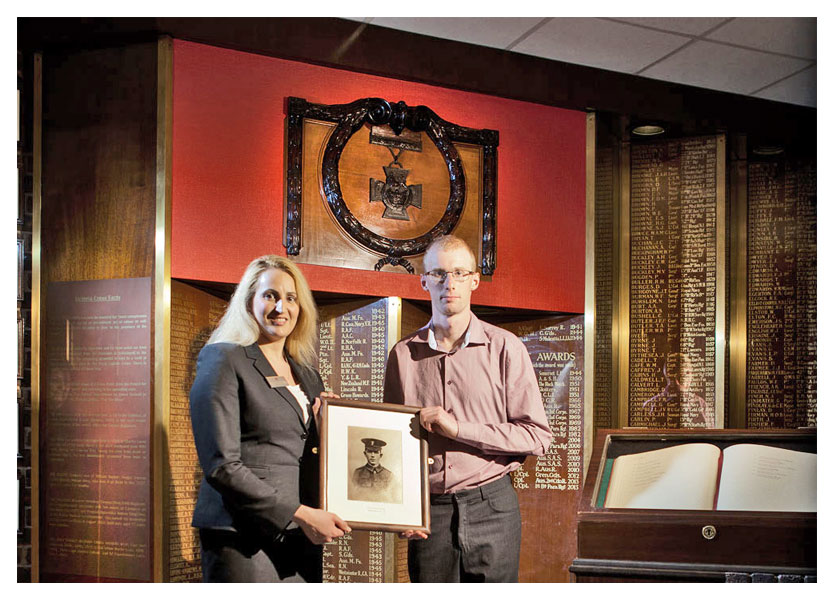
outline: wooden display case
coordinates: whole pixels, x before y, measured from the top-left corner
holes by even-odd
[[[597,435],[578,513],[577,555],[569,570],[578,582],[607,581],[816,581],[817,513],[797,512],[657,510],[603,508],[600,499],[604,495],[603,472],[608,459],[685,443],[708,442],[721,448],[740,443],[759,444],[816,453],[816,430],[639,430],[600,430]]]

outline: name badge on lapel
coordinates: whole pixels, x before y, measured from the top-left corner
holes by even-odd
[[[280,376],[267,376],[266,379],[271,388],[287,387],[289,385],[287,381],[284,377]]]

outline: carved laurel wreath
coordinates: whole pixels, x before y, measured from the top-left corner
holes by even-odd
[[[303,118],[335,122],[336,126],[326,145],[321,164],[325,200],[335,220],[351,238],[370,251],[383,256],[374,268],[378,270],[385,264],[400,265],[413,274],[413,269],[405,257],[422,254],[434,238],[453,232],[463,213],[466,183],[462,163],[454,142],[478,143],[484,148],[482,246],[482,272],[488,276],[495,270],[495,173],[498,132],[493,130],[478,130],[462,127],[446,121],[426,106],[409,107],[402,101],[392,104],[381,98],[367,98],[340,105],[317,105],[292,96],[288,101],[288,160],[286,216],[287,220],[286,242],[288,254],[297,255],[300,249],[301,206],[301,162]],[[416,132],[425,131],[444,159],[449,173],[450,193],[446,209],[439,222],[423,235],[406,240],[389,238],[369,230],[351,212],[344,201],[339,182],[339,160],[347,142],[366,122],[375,125],[388,124],[397,136],[406,128]]]

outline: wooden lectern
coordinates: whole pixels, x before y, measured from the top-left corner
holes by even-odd
[[[813,512],[623,509],[603,508],[605,482],[604,471],[608,459],[684,443],[707,442],[723,449],[733,444],[750,443],[816,453],[816,430],[640,430],[600,430],[597,435],[578,513],[577,555],[569,569],[578,582],[653,582],[756,582],[761,581],[816,582],[817,515]]]

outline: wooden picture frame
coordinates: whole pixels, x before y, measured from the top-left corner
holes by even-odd
[[[21,310],[18,306],[17,313],[17,381],[24,380],[25,374],[25,319],[22,314]]]
[[[24,493],[25,483],[25,477],[22,471],[18,468],[17,473],[18,492],[17,495],[17,535],[19,536],[23,535],[25,528],[25,497]]]
[[[17,438],[18,442],[17,447],[17,459],[22,459],[25,446],[25,437],[24,414],[24,400],[19,396],[17,400]]]
[[[622,582],[626,581],[687,582],[726,582],[731,574],[745,575],[755,573],[817,575],[817,514],[812,512],[739,511],[735,510],[633,509],[599,507],[606,481],[606,466],[617,456],[662,448],[681,443],[706,442],[722,448],[734,444],[758,444],[808,452],[817,452],[817,433],[815,429],[801,430],[687,429],[600,429],[596,433],[593,451],[577,512],[576,544],[577,552],[570,568],[577,582]]]
[[[340,399],[336,400],[324,399],[322,406],[320,453],[321,469],[321,505],[323,509],[337,514],[354,529],[397,532],[409,530],[430,533],[428,469],[428,447],[425,430],[420,427],[417,415],[419,408],[392,404]]]
[[[17,238],[17,301],[21,303],[24,299],[24,271],[25,249],[25,244],[23,239]]]
[[[18,199],[17,208],[17,222],[18,228],[24,224],[25,206],[24,175],[24,167],[25,163],[20,151],[18,151],[17,170],[17,195]]]
[[[358,269],[421,272],[423,252],[435,238],[452,233],[466,240],[474,250],[482,275],[492,275],[496,267],[497,167],[498,130],[468,128],[444,120],[426,106],[408,106],[402,101],[395,103],[379,98],[363,98],[347,104],[334,105],[314,104],[302,98],[287,98],[285,226],[284,241],[288,254],[300,262]]]

